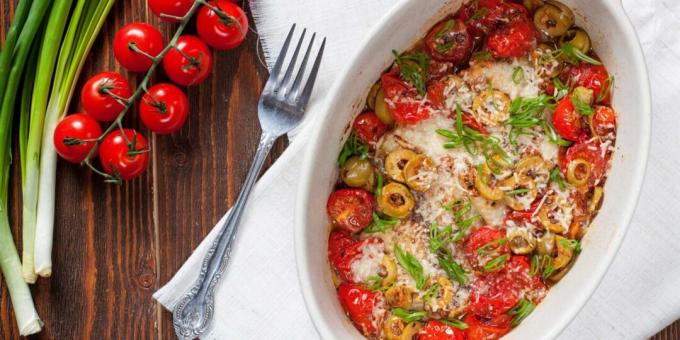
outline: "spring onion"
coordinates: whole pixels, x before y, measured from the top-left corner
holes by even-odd
[[[62,41],[57,62],[52,81],[52,86],[45,114],[41,141],[36,224],[35,251],[35,272],[41,276],[50,276],[52,271],[51,257],[54,221],[56,172],[57,157],[53,142],[53,132],[58,122],[65,113],[76,85],[77,77],[85,62],[87,55],[95,40],[115,0],[104,0],[98,1],[78,0],[72,10],[66,31]]]
[[[406,310],[402,308],[395,308],[391,310],[392,314],[404,320],[404,322],[409,323],[409,322],[418,321],[422,319],[426,316],[426,312],[424,311],[416,311],[414,312]]]
[[[394,244],[394,252],[395,256],[399,263],[411,276],[414,280],[416,284],[417,289],[421,291],[424,287],[427,279],[427,277],[424,273],[424,270],[417,258],[410,253],[405,251],[400,248],[398,244]]]

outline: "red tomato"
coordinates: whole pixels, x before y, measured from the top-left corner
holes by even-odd
[[[563,81],[567,81],[571,80],[574,87],[579,86],[583,86],[593,90],[595,99],[597,103],[601,103],[607,105],[611,102],[611,91],[609,91],[609,84],[610,78],[607,69],[602,65],[595,65],[583,62],[576,66],[571,66],[565,69],[564,74],[561,76]],[[602,99],[598,101],[597,99]]]
[[[100,162],[105,172],[115,177],[118,177],[123,180],[130,180],[142,174],[148,166],[148,144],[146,138],[140,133],[132,129],[124,129],[125,139],[119,128],[105,137],[100,146]],[[127,142],[134,143],[134,147],[132,150]]]
[[[55,129],[53,139],[56,151],[63,159],[73,163],[78,163],[82,162],[95,144],[95,142],[85,140],[93,140],[101,137],[102,131],[97,121],[88,115],[76,113],[64,117],[58,124]],[[97,152],[96,150],[92,157],[96,156]]]
[[[164,46],[163,37],[157,29],[149,24],[137,22],[126,25],[117,32],[114,39],[114,53],[115,57],[122,66],[133,72],[146,72],[151,66],[153,61],[150,57],[155,57],[161,52]]]
[[[499,240],[505,239],[506,234],[504,230],[487,226],[483,226],[474,231],[469,237],[465,244],[465,252],[470,264],[479,269],[485,265],[488,261],[505,254],[508,254],[510,250],[507,243]]]
[[[343,230],[334,230],[329,237],[329,242],[328,251],[329,261],[343,280],[350,282],[357,283],[351,270],[352,263],[362,255],[362,248],[367,244],[383,243],[381,239],[375,238],[370,238],[359,241],[355,241],[352,239],[350,234]]]
[[[495,58],[507,58],[520,57],[528,54],[536,47],[537,41],[537,33],[532,24],[526,21],[519,21],[507,25],[498,30],[491,33],[487,39],[487,46]]]
[[[584,136],[585,132],[583,128],[582,119],[581,115],[576,111],[572,102],[571,103],[570,95],[568,95],[558,103],[553,114],[553,124],[557,133],[566,140],[573,141],[578,141]]]
[[[504,314],[492,319],[479,318],[473,314],[468,314],[463,320],[468,326],[466,332],[468,340],[496,340],[500,338],[511,331],[511,327],[512,317]]]
[[[440,108],[444,107],[445,97],[444,92],[447,86],[446,82],[443,80],[436,80],[431,83],[428,87],[426,96],[432,106],[436,108]]]
[[[357,135],[360,139],[367,143],[374,143],[378,141],[384,134],[387,130],[388,126],[383,123],[379,119],[374,112],[364,112],[358,116],[354,121],[353,126],[353,130]]]
[[[333,223],[339,227],[352,233],[358,232],[362,230],[371,223],[373,211],[373,196],[367,191],[360,189],[341,189],[332,193],[329,198],[327,204],[327,212]]]
[[[442,61],[448,61],[457,64],[465,63],[470,57],[472,50],[472,39],[463,21],[452,18],[448,18],[436,25],[430,30],[425,39],[425,46],[434,59]]]
[[[429,321],[419,330],[417,337],[418,340],[465,340],[466,338],[465,332],[452,326],[450,326],[439,321],[434,319]]]
[[[148,4],[150,9],[154,14],[160,18],[165,21],[172,22],[178,22],[179,20],[175,18],[167,17],[167,15],[175,17],[181,17],[185,16],[192,6],[195,0],[148,0]]]
[[[161,134],[167,134],[178,130],[183,126],[187,118],[189,111],[189,102],[187,97],[181,89],[174,85],[167,83],[161,83],[151,87],[143,97],[139,107],[141,120],[152,131]]]
[[[420,102],[417,98],[417,92],[409,85],[394,75],[388,73],[381,76],[381,81],[390,112],[397,123],[402,124],[413,124],[419,121],[427,118],[430,114],[430,110],[428,105]]]
[[[509,3],[503,0],[481,0],[470,2],[458,12],[457,17],[466,22],[468,26],[468,30],[476,37],[480,37],[502,26],[519,21],[529,21],[529,17],[527,9],[519,4]]]
[[[206,79],[211,71],[212,67],[212,53],[209,47],[200,39],[192,35],[183,35],[178,38],[175,48],[170,50],[163,58],[163,67],[166,73],[171,80],[179,85],[188,86],[198,84]]]
[[[246,15],[242,9],[237,5],[227,0],[209,1],[209,4],[224,12],[219,14],[206,6],[202,7],[197,16],[197,32],[201,39],[214,48],[220,50],[225,50],[234,48],[241,44],[245,39],[248,29],[248,20]]]
[[[592,118],[592,129],[595,134],[601,137],[604,137],[612,133],[616,132],[617,119],[617,115],[613,108],[605,106],[595,106],[595,112]]]
[[[81,102],[84,109],[87,113],[97,120],[102,121],[113,121],[124,108],[124,105],[117,101],[115,97],[122,99],[128,99],[132,94],[128,81],[120,74],[113,72],[102,72],[91,77],[84,85],[81,94]]]
[[[382,293],[368,290],[359,285],[343,283],[339,286],[337,291],[341,304],[350,318],[364,335],[370,337],[377,336],[379,330],[373,325],[381,324],[385,314],[384,303],[384,298]]]
[[[600,142],[585,141],[584,142],[580,142],[573,145],[567,149],[565,156],[561,159],[560,164],[562,171],[566,174],[568,169],[569,163],[577,159],[583,159],[591,165],[591,169],[589,179],[589,185],[594,186],[598,180],[602,178],[606,170],[606,155],[603,157]]]
[[[540,195],[533,202],[528,210],[520,211],[514,211],[509,212],[506,216],[506,220],[521,221],[530,221],[532,218],[542,199],[542,195]]]

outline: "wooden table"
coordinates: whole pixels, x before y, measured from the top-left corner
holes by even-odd
[[[243,45],[235,50],[216,53],[214,75],[202,85],[188,89],[191,105],[191,115],[183,130],[168,136],[150,136],[141,125],[136,111],[126,118],[126,125],[140,129],[149,137],[152,150],[150,169],[140,178],[120,186],[104,184],[101,178],[76,165],[59,162],[58,173],[54,259],[54,273],[51,279],[40,279],[33,289],[37,308],[45,324],[45,329],[36,339],[173,339],[172,316],[151,298],[152,293],[167,282],[235,199],[259,140],[259,128],[256,117],[257,100],[268,72],[259,60],[257,36],[252,31]],[[103,70],[114,70],[128,75],[115,61],[111,48],[112,38],[118,28],[133,21],[145,21],[159,26],[168,38],[174,31],[174,26],[160,22],[146,9],[145,0],[118,1],[114,7],[84,69],[81,83],[90,75]],[[0,339],[18,339],[18,333],[4,282],[0,284]],[[13,170],[12,219],[16,240],[20,239],[20,195],[17,167]],[[14,10],[14,1],[0,1],[1,37],[5,36],[10,17]],[[662,333],[654,339],[680,339],[680,322]],[[273,150],[272,160],[285,149],[285,141],[280,141]],[[138,82],[142,77],[130,73],[131,82]],[[73,101],[72,112],[79,110],[78,100]],[[158,74],[156,81],[165,80],[164,75]]]

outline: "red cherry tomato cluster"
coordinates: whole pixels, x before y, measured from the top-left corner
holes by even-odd
[[[115,35],[113,43],[114,56],[119,63],[130,72],[147,72],[139,89],[133,90],[125,76],[115,72],[102,72],[90,78],[82,88],[80,97],[84,112],[66,116],[56,127],[54,133],[54,142],[57,153],[65,160],[75,163],[85,162],[87,166],[93,167],[88,160],[98,155],[106,176],[113,180],[130,180],[142,174],[148,165],[148,142],[142,133],[133,129],[123,129],[120,122],[123,115],[137,104],[142,122],[150,131],[160,134],[168,134],[179,130],[186,122],[189,112],[189,101],[182,88],[170,83],[159,83],[147,88],[147,82],[156,65],[161,64],[170,81],[181,86],[199,85],[211,74],[213,63],[213,53],[211,49],[226,50],[235,48],[245,40],[248,29],[248,20],[244,11],[232,1],[220,0],[204,2],[196,0],[148,0],[149,9],[162,20],[175,23],[182,22],[177,30],[182,30],[187,22],[189,13],[196,13],[196,31],[199,36],[177,34],[176,39],[166,40],[157,28],[147,23],[135,22],[124,26]],[[99,122],[114,122],[103,132]]]

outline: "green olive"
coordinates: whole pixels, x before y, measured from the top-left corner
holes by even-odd
[[[500,185],[506,192],[505,196],[503,200],[511,209],[518,211],[523,211],[529,209],[531,204],[536,198],[538,195],[538,191],[535,182],[527,176],[512,176],[500,182]],[[509,194],[510,191],[515,191],[515,194]],[[522,190],[526,192],[519,192],[516,190]]]
[[[534,15],[534,23],[538,30],[549,38],[557,38],[567,33],[568,30],[573,26],[575,19],[573,12],[565,5],[557,1],[552,1],[548,0],[545,5],[539,7]]]
[[[571,184],[577,187],[583,187],[587,185],[591,176],[592,171],[592,167],[591,163],[583,159],[579,158],[572,161],[568,163],[567,170],[567,181]]]
[[[571,96],[576,96],[580,102],[588,105],[592,105],[594,98],[594,91],[591,89],[587,88],[583,86],[579,86],[574,89]]]
[[[525,8],[526,7],[529,11],[529,12],[533,12],[534,11],[545,3],[543,0],[523,0],[522,2]]]
[[[493,188],[488,184],[491,180],[492,175],[491,171],[487,165],[485,163],[479,167],[474,181],[475,187],[479,192],[481,196],[488,200],[495,201],[501,200],[504,196],[504,192],[500,188],[494,187]]]
[[[396,218],[405,218],[409,216],[415,205],[415,199],[407,187],[399,183],[393,182],[384,186],[381,193],[378,197],[377,201],[379,210],[389,216]]]
[[[400,318],[393,315],[388,318],[384,321],[383,326],[383,335],[386,340],[398,340],[402,339],[402,336],[406,327],[406,322]]]
[[[371,189],[374,179],[374,170],[369,160],[355,156],[348,159],[340,171],[340,177],[345,184],[351,187],[361,187]]]
[[[563,268],[568,265],[574,256],[574,248],[568,245],[569,240],[564,237],[560,236],[555,236],[555,242],[557,250],[557,256],[553,259],[552,264],[553,268],[557,270]]]
[[[535,237],[525,229],[513,229],[508,231],[507,236],[508,242],[513,253],[520,255],[525,255],[531,253],[536,247],[537,242]]]
[[[434,171],[434,164],[431,158],[421,155],[419,155],[407,163],[403,170],[403,174],[406,184],[413,190],[420,192],[426,191],[430,188],[431,182],[431,176],[428,175]]]
[[[406,149],[397,149],[386,156],[384,164],[385,169],[388,176],[392,179],[399,182],[405,182],[404,169],[409,162],[417,158],[418,155],[414,152],[410,150]]]
[[[552,256],[555,246],[555,235],[547,231],[537,242],[537,251],[539,255],[547,255]]]
[[[384,92],[381,87],[376,93],[374,109],[375,113],[379,120],[385,124],[390,125],[394,124],[394,120],[390,112],[387,104],[384,97]]]
[[[587,54],[591,48],[591,41],[589,36],[586,31],[580,28],[576,28],[569,29],[560,39],[559,45],[562,46],[567,42],[583,52]]]
[[[393,285],[385,291],[384,295],[386,303],[391,307],[396,307],[406,309],[412,308],[413,296],[416,292],[411,288],[407,286],[403,285]]]
[[[381,85],[380,82],[376,82],[371,88],[368,94],[366,102],[367,107],[371,109],[371,110],[375,110],[376,98],[378,93],[381,89]]]

